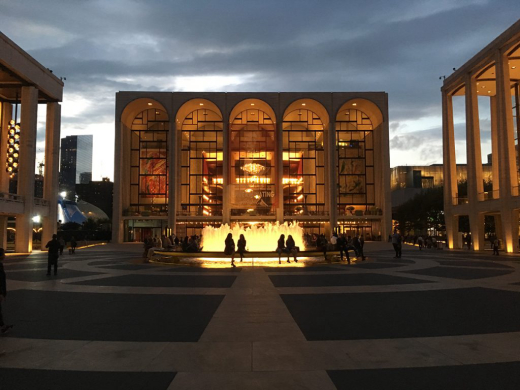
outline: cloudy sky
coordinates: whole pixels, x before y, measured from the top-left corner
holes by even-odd
[[[0,0],[0,30],[55,74],[66,78],[62,114],[62,135],[94,134],[94,181],[106,176],[113,178],[114,118],[115,92],[124,90],[189,91],[383,91],[389,93],[391,166],[442,163],[440,76],[450,74],[520,18],[520,2],[516,0],[271,0],[145,0]],[[457,162],[465,162],[463,117],[456,117],[456,138],[460,143]],[[482,119],[483,155],[489,152],[489,125],[484,112]],[[43,134],[40,130],[38,147],[43,150]]]

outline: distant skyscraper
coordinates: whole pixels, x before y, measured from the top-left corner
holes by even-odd
[[[65,138],[61,139],[61,152],[60,175],[60,187],[65,190],[74,191],[75,185],[81,183],[81,179],[83,178],[83,183],[86,179],[91,180],[92,170],[93,136],[91,135],[83,135],[81,136],[68,136]]]

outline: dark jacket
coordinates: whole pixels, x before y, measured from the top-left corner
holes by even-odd
[[[49,249],[48,254],[49,256],[54,255],[54,256],[58,256],[60,245],[59,241],[53,239],[46,244],[46,248],[48,248]]]
[[[0,263],[0,295],[2,295],[5,297],[7,293],[6,276],[3,265],[3,263]]]

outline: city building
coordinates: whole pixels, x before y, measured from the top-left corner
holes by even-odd
[[[391,168],[391,179],[392,205],[393,209],[411,199],[416,195],[427,189],[432,188],[442,187],[444,184],[443,176],[444,172],[444,168],[443,164],[434,164],[427,166],[398,166]],[[457,164],[456,169],[457,183],[462,183],[467,181],[467,168],[466,164]],[[482,164],[483,174],[483,180],[486,182],[492,182],[492,168],[491,164]]]
[[[462,242],[458,238],[458,216],[469,216],[473,250],[480,250],[484,248],[484,216],[493,216],[498,237],[504,244],[502,248],[508,252],[518,252],[520,199],[519,192],[519,167],[516,155],[520,129],[520,20],[507,30],[444,80],[441,90],[443,106],[444,193],[447,237],[450,248],[462,246]],[[455,125],[454,116],[465,118],[467,166],[467,196],[461,196],[457,192]],[[491,121],[491,145],[492,149],[491,164],[492,191],[484,191],[481,149],[481,134],[480,130],[483,113],[479,112],[485,101]],[[463,99],[462,110],[456,110],[456,99]]]
[[[46,243],[57,230],[58,169],[59,162],[58,157],[60,133],[61,105],[63,90],[63,82],[4,35],[0,32],[0,123],[1,127],[0,138],[0,146],[3,150],[4,168],[0,170],[0,243],[5,249],[7,242],[7,224],[9,218],[15,218],[15,239],[14,248],[16,252],[31,252],[33,243],[33,220],[41,220],[43,229],[42,242]],[[46,105],[45,158],[45,173],[43,185],[43,198],[35,198],[35,173],[37,114],[39,105]],[[16,193],[9,193],[9,182],[10,178],[17,178]]]
[[[99,208],[111,218],[113,210],[113,193],[114,183],[107,178],[105,178],[101,181],[91,181],[87,184],[76,184],[76,193],[79,200],[87,202]]]
[[[204,226],[239,223],[243,226],[269,222],[297,222],[308,232],[331,233],[333,229],[352,234],[362,234],[367,237],[387,237],[391,228],[390,179],[388,128],[388,95],[382,92],[348,93],[222,93],[118,92],[116,96],[115,182],[114,187],[113,240],[117,242],[142,240],[150,235],[173,232],[179,235],[198,234]]]
[[[92,177],[93,135],[75,135],[66,137],[61,140],[60,178],[60,190],[75,193],[75,185],[81,183],[88,183]],[[73,198],[73,196],[68,197]]]

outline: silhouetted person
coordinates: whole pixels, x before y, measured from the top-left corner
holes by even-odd
[[[4,335],[14,326],[10,325],[6,325],[3,320],[2,309],[1,303],[5,300],[7,293],[6,275],[4,270],[3,263],[5,256],[5,250],[2,248],[0,248],[0,334]]]
[[[46,248],[48,248],[48,262],[47,275],[51,275],[51,268],[53,264],[54,266],[54,275],[57,275],[58,260],[59,256],[60,244],[57,238],[57,235],[53,233],[52,240],[50,241],[46,244]]]
[[[227,255],[231,255],[231,266],[233,267],[237,267],[234,263],[235,247],[235,243],[232,236],[232,233],[229,233],[226,238],[225,241],[225,248],[224,253]]]
[[[239,253],[241,263],[243,260],[244,254],[246,251],[246,247],[247,243],[245,238],[243,234],[241,234],[237,243],[237,252]]]
[[[70,244],[71,254],[75,254],[75,251],[77,246],[77,242],[74,236],[73,237],[72,235]]]
[[[285,235],[283,234],[281,234],[277,242],[277,247],[276,251],[279,255],[279,264],[281,264],[281,254],[285,252],[286,249],[285,244]],[[287,262],[290,263],[290,261],[288,258]]]
[[[292,253],[295,262],[298,262],[297,257],[296,255],[298,251],[298,249],[292,236],[293,235],[288,235],[288,237],[286,241],[286,250],[288,257],[288,263],[289,261],[289,257]]]
[[[340,258],[342,262],[343,260],[343,255],[345,252],[347,263],[350,264],[350,259],[348,251],[348,243],[347,239],[344,234],[337,238],[337,245],[340,252]]]
[[[64,241],[63,237],[60,237],[59,240],[59,254],[62,255],[63,255],[63,251],[66,244],[65,239]]]
[[[497,255],[498,257],[499,253],[499,242],[498,238],[495,238],[494,242],[493,240],[493,255]]]

